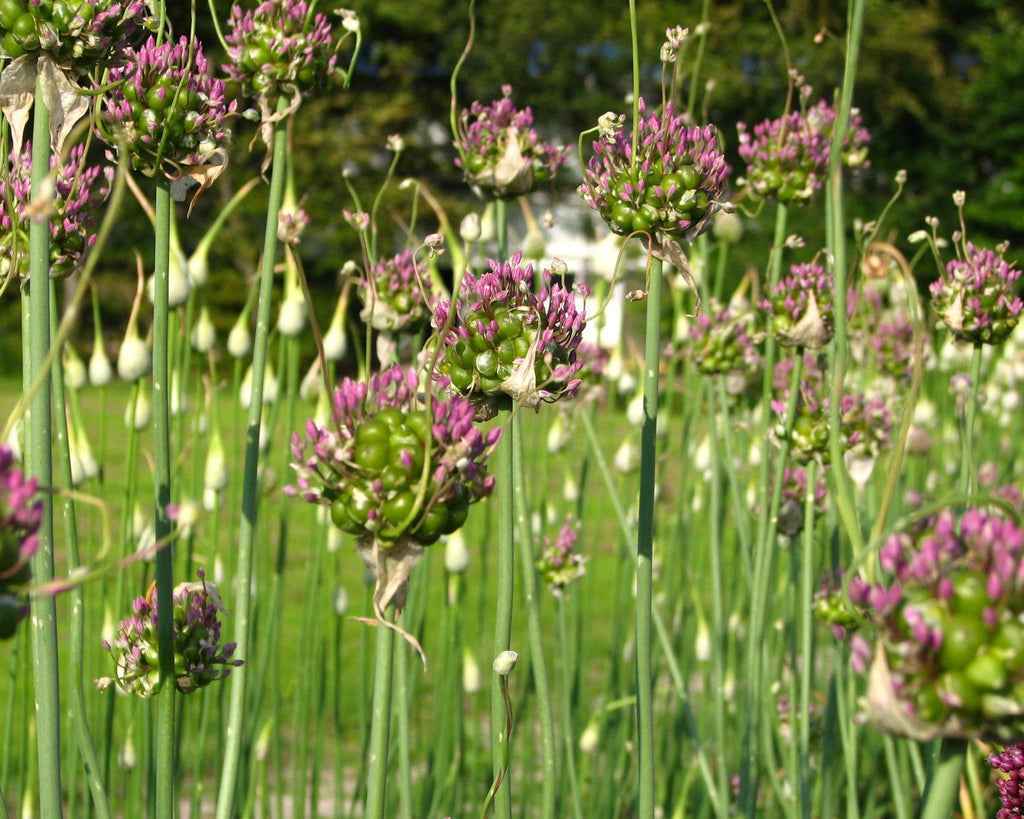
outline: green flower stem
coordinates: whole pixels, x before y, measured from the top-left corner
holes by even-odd
[[[966,398],[966,404],[964,410],[964,418],[961,439],[961,462],[959,480],[959,490],[961,494],[968,494],[971,490],[975,483],[974,452],[974,433],[976,422],[978,399],[982,374],[982,363],[983,345],[979,343],[974,343],[970,365],[970,384]]]
[[[156,184],[155,212],[156,216],[154,274],[153,361],[153,407],[155,519],[155,536],[159,543],[170,535],[172,528],[166,511],[171,499],[170,411],[169,400],[171,385],[169,369],[169,319],[168,296],[171,204],[169,179],[159,177]],[[176,812],[175,708],[176,692],[174,665],[173,583],[173,546],[166,546],[155,553],[159,665],[161,682],[157,700],[158,711],[156,749],[156,807],[158,819],[172,819]]]
[[[835,336],[832,351],[833,377],[829,412],[831,468],[834,484],[836,505],[854,554],[861,554],[864,545],[852,483],[844,463],[844,442],[840,423],[846,364],[849,352],[847,320],[847,280],[848,266],[842,178],[842,146],[848,130],[863,24],[865,0],[850,0],[848,8],[848,28],[845,64],[838,111],[833,128],[826,205],[826,241],[831,256],[834,285],[833,295]]]
[[[537,696],[537,707],[541,726],[542,780],[542,810],[540,815],[546,819],[554,819],[556,788],[556,741],[552,710],[552,697],[549,684],[544,649],[543,630],[538,595],[535,558],[530,522],[524,466],[523,425],[514,420],[511,429],[513,451],[513,495],[515,503],[524,601],[527,615],[527,633],[534,684]]]
[[[960,779],[969,745],[966,740],[948,738],[936,741],[938,745],[924,796],[924,802],[920,815],[921,819],[946,819],[953,815],[953,810],[958,798]]]
[[[365,819],[382,819],[385,815],[388,751],[389,742],[394,652],[394,630],[378,622],[376,629],[376,646],[373,673],[374,680],[366,809],[363,815]]]
[[[558,618],[558,639],[559,655],[563,658],[560,666],[562,727],[565,752],[565,770],[569,785],[573,819],[583,819],[582,806],[575,756],[576,752],[576,740],[572,717],[573,711],[572,691],[573,683],[572,645],[569,637],[568,618],[568,602],[565,592],[556,599]]]
[[[88,723],[88,705],[84,692],[84,625],[85,615],[84,588],[77,583],[68,593],[71,603],[68,655],[70,668],[70,714],[92,799],[95,814],[101,819],[109,819],[111,814],[101,775],[101,770]],[[62,486],[69,487],[73,486],[67,423],[62,357],[56,355],[53,366],[53,391],[56,422],[57,450]],[[80,565],[76,508],[74,501],[69,496],[62,499],[66,553],[69,573],[74,572]],[[51,333],[56,331],[57,319],[55,283],[50,280]]]
[[[636,558],[636,579],[637,583],[635,637],[636,646],[637,740],[639,819],[651,819],[654,814],[655,780],[652,651],[653,559],[654,520],[657,461],[657,424],[661,343],[662,265],[661,260],[653,259],[650,266],[650,280],[648,286],[646,317],[639,506]]]
[[[817,460],[811,459],[806,466],[806,495],[804,501],[804,514],[799,571],[800,586],[796,625],[799,632],[799,662],[793,665],[799,668],[799,714],[796,718],[799,726],[799,791],[802,817],[811,816],[811,793],[812,777],[810,767],[810,741],[812,674],[815,666],[813,648],[814,617],[812,609],[813,603],[815,572],[815,485],[817,478]]]
[[[759,581],[758,567],[764,565],[763,545],[766,541],[769,518],[770,467],[772,462],[766,446],[762,451],[758,472],[758,504],[759,512],[757,526],[752,583],[756,586],[760,581],[767,585],[767,578]],[[754,744],[755,740],[754,725],[751,721],[752,709],[748,707],[744,712],[746,719],[741,745],[740,768],[740,805],[750,816],[755,808],[756,786],[754,770],[755,755]],[[764,366],[761,397],[762,417],[759,433],[760,440],[767,441],[770,421],[770,408],[773,392],[773,379],[778,350],[774,338],[769,334],[765,341]],[[781,202],[776,205],[776,215],[773,240],[769,261],[767,291],[770,292],[780,279],[784,252],[789,208]],[[748,674],[754,661],[752,655],[753,643],[748,646]],[[751,608],[752,619],[765,616],[763,612],[757,612],[755,600]],[[747,691],[747,702],[752,703],[758,700],[753,692]]]
[[[503,410],[498,414],[505,431],[497,446],[496,459],[496,502],[498,521],[498,552],[495,563],[496,581],[496,610],[493,658],[510,649],[514,590],[514,504],[513,425],[515,421],[510,410]],[[492,671],[491,709],[492,767],[496,787],[493,796],[496,819],[511,819],[511,785],[508,781],[509,738],[506,728],[508,720],[505,689],[506,677]]]
[[[41,486],[42,518],[38,532],[38,548],[31,560],[34,583],[44,583],[54,577],[53,501],[49,489],[53,484],[51,434],[51,381],[46,361],[50,348],[49,219],[30,221],[29,251],[30,261],[28,323],[29,353],[26,385],[40,384],[28,403],[30,415],[26,429],[28,471]],[[62,817],[59,672],[55,598],[49,594],[32,596],[30,620],[37,737],[40,815],[52,819]],[[32,149],[32,200],[41,199],[50,166],[49,114],[42,85],[43,72],[39,72],[35,97]]]
[[[263,390],[270,324],[274,268],[277,246],[278,214],[282,204],[288,157],[286,131],[288,118],[283,115],[288,102],[283,98],[278,101],[277,111],[283,118],[274,123],[273,140],[273,155],[257,309],[257,320],[253,345],[253,372],[247,421],[242,509],[239,531],[236,577],[237,593],[234,609],[236,656],[244,660],[248,658],[251,626],[251,584],[253,552],[256,539],[259,498],[259,440],[263,406]],[[227,731],[218,797],[216,819],[228,819],[232,816],[242,747],[247,674],[245,665],[234,670],[230,678],[231,694]]]
[[[397,701],[395,710],[396,722],[396,739],[398,746],[398,777],[397,787],[399,802],[398,810],[395,815],[399,819],[413,819],[412,796],[412,783],[410,737],[410,709],[411,699],[409,675],[409,646],[399,645],[395,653],[395,697]]]
[[[762,504],[763,535],[758,538],[755,558],[746,659],[743,756],[741,764],[741,805],[749,817],[756,815],[756,795],[760,773],[753,769],[752,749],[759,736],[766,752],[770,746],[767,740],[769,726],[764,717],[763,688],[768,675],[764,662],[766,654],[764,642],[765,623],[768,617],[769,595],[774,557],[777,546],[777,518],[780,505],[784,472],[790,449],[789,442],[796,416],[803,368],[803,351],[801,347],[795,351],[782,438],[773,481],[766,478],[761,492]],[[767,400],[762,406],[769,407]]]
[[[718,389],[722,380],[716,377],[710,386],[709,399],[711,434],[711,469],[709,509],[710,546],[709,551],[710,561],[712,602],[711,645],[711,683],[710,690],[714,692],[711,705],[715,746],[719,755],[724,755],[727,748],[725,706],[723,695],[725,677],[723,660],[728,648],[723,583],[724,573],[722,555],[722,520],[721,476],[723,460],[721,453],[722,443],[721,438],[727,437],[726,425],[718,423],[721,394]],[[716,768],[715,791],[717,804],[723,807],[729,804],[730,798],[729,772],[726,765],[718,764]]]

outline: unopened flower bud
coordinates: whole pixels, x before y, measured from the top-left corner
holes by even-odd
[[[305,301],[301,298],[286,298],[281,304],[278,317],[277,328],[281,335],[290,338],[298,337],[305,329],[307,314]]]
[[[227,343],[227,349],[230,355],[236,358],[245,358],[250,354],[252,347],[252,343],[251,334],[248,325],[248,315],[243,313],[234,324],[228,336]]]
[[[449,534],[445,546],[445,569],[451,573],[462,573],[468,568],[470,560],[469,552],[460,529]]]
[[[119,377],[126,382],[133,382],[137,381],[148,373],[151,365],[150,353],[145,343],[139,336],[133,327],[123,341],[118,355],[117,370]]]
[[[463,665],[462,682],[463,690],[468,694],[476,693],[482,689],[483,685],[483,680],[478,664],[472,651],[466,646],[463,652]]]
[[[216,339],[216,332],[208,309],[204,304],[200,309],[200,313],[198,319],[193,327],[190,340],[193,348],[196,352],[204,354],[213,349]]]
[[[507,677],[515,667],[518,659],[517,652],[507,650],[500,653],[495,659],[492,665],[494,672],[500,676]]]

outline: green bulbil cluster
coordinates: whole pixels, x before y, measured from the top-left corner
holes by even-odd
[[[430,433],[427,417],[422,410],[408,412],[389,406],[363,422],[355,430],[354,464],[357,468],[351,479],[339,485],[331,506],[331,519],[341,530],[354,534],[373,531],[381,544],[392,542],[407,531],[422,545],[431,545],[442,535],[450,533],[462,526],[468,514],[471,497],[465,486],[457,485],[449,498],[423,504],[412,518],[422,475],[427,437]],[[438,488],[432,474],[428,481],[425,499],[433,498]]]
[[[530,318],[517,308],[510,310],[503,304],[480,305],[466,317],[466,326],[471,332],[448,348],[438,367],[439,372],[449,377],[453,387],[463,394],[479,391],[487,395],[495,395],[503,392],[502,384],[511,374],[517,359],[524,359],[530,351],[536,332],[536,327],[523,321]],[[543,383],[551,378],[551,370],[542,360],[537,362],[538,383]],[[492,326],[496,327],[492,335],[486,330]]]
[[[80,69],[91,67],[82,63],[93,63],[119,49],[143,22],[144,3],[138,0],[0,0],[0,55],[13,59],[38,52],[45,52],[61,63],[75,62]]]

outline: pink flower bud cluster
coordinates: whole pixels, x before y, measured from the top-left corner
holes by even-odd
[[[648,111],[646,100],[639,101],[640,121],[638,125],[637,153],[634,158],[631,132],[620,129],[602,135],[593,145],[595,153],[588,162],[579,192],[587,204],[598,211],[614,232],[625,236],[637,232],[656,233],[671,239],[683,237],[692,240],[701,232],[721,206],[729,169],[712,126],[688,126],[669,101],[662,111]]]
[[[455,164],[464,170],[467,180],[477,193],[486,198],[512,199],[530,192],[540,183],[552,178],[568,156],[569,148],[548,144],[540,138],[533,127],[533,113],[530,107],[517,110],[511,98],[512,87],[502,86],[502,97],[488,104],[475,101],[460,114],[455,145],[459,155]]]
[[[234,5],[231,10],[226,37],[229,61],[225,68],[230,79],[241,84],[244,95],[265,97],[271,102],[287,85],[304,94],[326,86],[335,71],[337,60],[329,21],[323,13],[310,14],[309,5],[303,0],[264,0],[253,10],[244,11],[240,5]]]
[[[42,503],[37,497],[37,481],[33,478],[27,478],[15,462],[14,454],[8,446],[0,444],[0,640],[10,638],[28,611],[27,597],[25,587],[31,576],[29,560],[38,548],[38,531],[42,517]]]
[[[63,163],[53,154],[50,160],[51,168],[56,170],[50,219],[50,275],[58,279],[69,275],[79,267],[87,251],[95,242],[93,228],[96,211],[108,197],[113,168],[84,165],[84,145],[75,145]],[[28,270],[28,249],[29,219],[27,213],[31,197],[32,145],[26,142],[20,155],[11,154],[8,174],[0,175],[0,261],[6,270],[0,274],[0,279],[13,272],[24,276]]]
[[[837,114],[835,107],[822,100],[805,111],[795,111],[778,119],[768,119],[749,130],[745,123],[737,123],[740,156],[747,163],[747,174],[739,183],[758,198],[774,198],[781,202],[802,202],[808,200],[824,183],[829,167],[834,126]],[[862,126],[859,114],[854,112],[850,119],[849,128],[841,150],[844,165],[856,168],[865,166],[870,133]]]

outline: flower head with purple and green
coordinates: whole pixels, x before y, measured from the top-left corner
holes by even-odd
[[[5,444],[0,444],[0,641],[13,636],[18,624],[28,612],[26,587],[31,577],[29,561],[38,548],[38,531],[42,518],[42,502],[37,495],[37,482],[35,478],[27,478],[17,463],[13,451]]]
[[[766,329],[780,345],[814,350],[822,348],[831,339],[834,332],[834,321],[832,299],[833,276],[816,262],[792,265],[789,274],[772,287],[768,298],[762,301],[759,307],[767,313]]]
[[[579,536],[578,525],[571,514],[566,519],[555,541],[545,534],[543,547],[536,561],[536,568],[540,577],[548,586],[551,592],[557,596],[563,594],[566,588],[585,574],[586,557],[578,553],[576,549]]]
[[[412,251],[406,249],[391,257],[382,260],[370,266],[361,284],[364,306],[359,317],[375,329],[388,332],[416,333],[424,327],[429,319],[437,298],[429,277],[421,274],[417,267]]]
[[[105,99],[99,130],[107,141],[128,152],[133,168],[149,175],[161,172],[176,180],[197,166],[223,164],[223,153],[231,138],[226,118],[235,111],[237,102],[226,102],[224,81],[213,79],[200,42],[183,36],[178,41],[159,44],[151,37],[136,51],[129,51],[126,63],[111,69],[108,80],[114,84]]]
[[[537,185],[552,178],[568,156],[569,148],[549,144],[541,139],[533,127],[534,120],[531,108],[516,109],[511,97],[512,87],[505,84],[502,88],[502,97],[488,104],[475,101],[458,118],[455,144],[458,154],[456,165],[462,169],[471,187],[483,198],[513,199],[531,192]]]
[[[727,393],[733,396],[743,394],[763,367],[763,359],[758,347],[757,316],[747,302],[737,299],[725,307],[713,299],[706,309],[700,311],[688,327],[689,341],[687,352],[701,374],[722,376]]]
[[[1024,531],[996,506],[969,508],[960,513],[945,509],[888,538],[879,552],[879,565],[886,578],[872,583],[855,576],[849,584],[848,599],[874,634],[876,655],[869,692],[869,714],[887,729],[920,739],[935,736],[984,737],[1008,743],[1024,737],[1024,582]]]
[[[587,163],[579,193],[588,205],[598,211],[614,233],[624,235],[643,232],[671,239],[686,238],[691,241],[710,224],[711,217],[722,207],[729,167],[720,148],[716,131],[712,126],[690,126],[669,100],[662,111],[654,110],[648,114],[647,101],[640,99],[636,153],[634,157],[631,133],[618,128],[602,130],[602,135],[593,144],[594,154]]]
[[[56,278],[63,278],[78,269],[87,251],[95,243],[95,234],[92,229],[97,211],[108,196],[113,173],[113,168],[94,165],[86,167],[84,160],[84,145],[78,144],[71,149],[66,160],[62,162],[58,156],[52,155],[50,161],[54,174],[50,222],[50,276]],[[28,275],[29,206],[31,198],[32,145],[28,141],[19,155],[11,154],[8,172],[0,178],[0,283],[11,274]]]
[[[998,344],[1004,341],[1014,330],[1024,309],[1024,301],[1015,293],[1021,272],[1014,262],[1009,262],[1004,258],[1005,246],[995,250],[977,247],[966,241],[957,257],[948,263],[944,274],[930,286],[933,306],[942,323],[956,339],[971,343]]]
[[[217,586],[206,582],[203,571],[199,570],[200,581],[180,583],[173,589],[174,663],[175,685],[181,693],[190,693],[230,674],[232,668],[242,665],[244,660],[231,658],[236,646],[232,643],[222,644],[220,614],[226,613]],[[115,660],[115,676],[96,679],[96,686],[102,690],[113,683],[124,692],[147,698],[153,697],[160,688],[157,613],[157,592],[154,584],[147,595],[136,598],[132,604],[132,615],[119,622],[113,643],[103,640],[103,646]]]
[[[577,303],[577,293],[584,298],[590,293],[585,285],[567,286],[551,268],[542,271],[543,286],[539,292],[534,291],[535,274],[532,265],[523,265],[521,252],[505,262],[489,261],[489,270],[479,275],[467,272],[463,279],[451,328],[439,342],[442,348],[437,371],[450,381],[450,388],[476,402],[482,417],[489,417],[503,400],[531,407],[577,393],[583,361],[576,353],[586,324],[585,307]],[[440,300],[434,310],[433,326],[440,331],[447,326],[452,306],[449,300]],[[551,267],[564,274],[564,264],[557,261]]]
[[[415,370],[395,366],[370,378],[368,382],[344,379],[333,395],[331,422],[323,427],[309,419],[304,436],[294,432],[291,447],[296,483],[285,490],[310,502],[330,507],[332,521],[345,532],[370,537],[385,547],[407,538],[426,546],[463,525],[471,505],[491,492],[495,480],[487,474],[486,460],[501,434],[498,428],[483,434],[474,424],[474,407],[459,396],[435,397],[428,408],[419,392],[419,379]]]
[[[739,142],[738,151],[747,166],[746,176],[739,180],[739,185],[758,199],[773,198],[784,203],[808,201],[824,183],[829,167],[834,128],[837,115],[836,107],[824,100],[804,110],[794,111],[778,119],[767,119],[750,130],[745,123],[738,123]],[[863,126],[859,113],[855,109],[851,114],[847,133],[842,146],[842,163],[856,170],[866,165],[867,146],[871,136]],[[800,93],[802,101],[808,96],[810,89],[805,86]]]
[[[336,69],[337,61],[336,46],[327,17],[321,13],[312,14],[308,3],[303,0],[264,0],[253,10],[244,10],[237,4],[231,7],[226,37],[229,60],[225,66],[228,77],[242,86],[243,95],[259,97],[267,113],[272,112],[277,96],[284,92],[307,94],[327,86]]]
[[[120,53],[142,29],[152,26],[155,22],[149,14],[149,5],[143,0],[54,0],[48,3],[37,0],[10,0],[0,5],[0,57],[15,59],[27,54],[46,53],[61,65],[70,65],[76,72],[87,73],[102,59],[108,64],[118,61]]]

